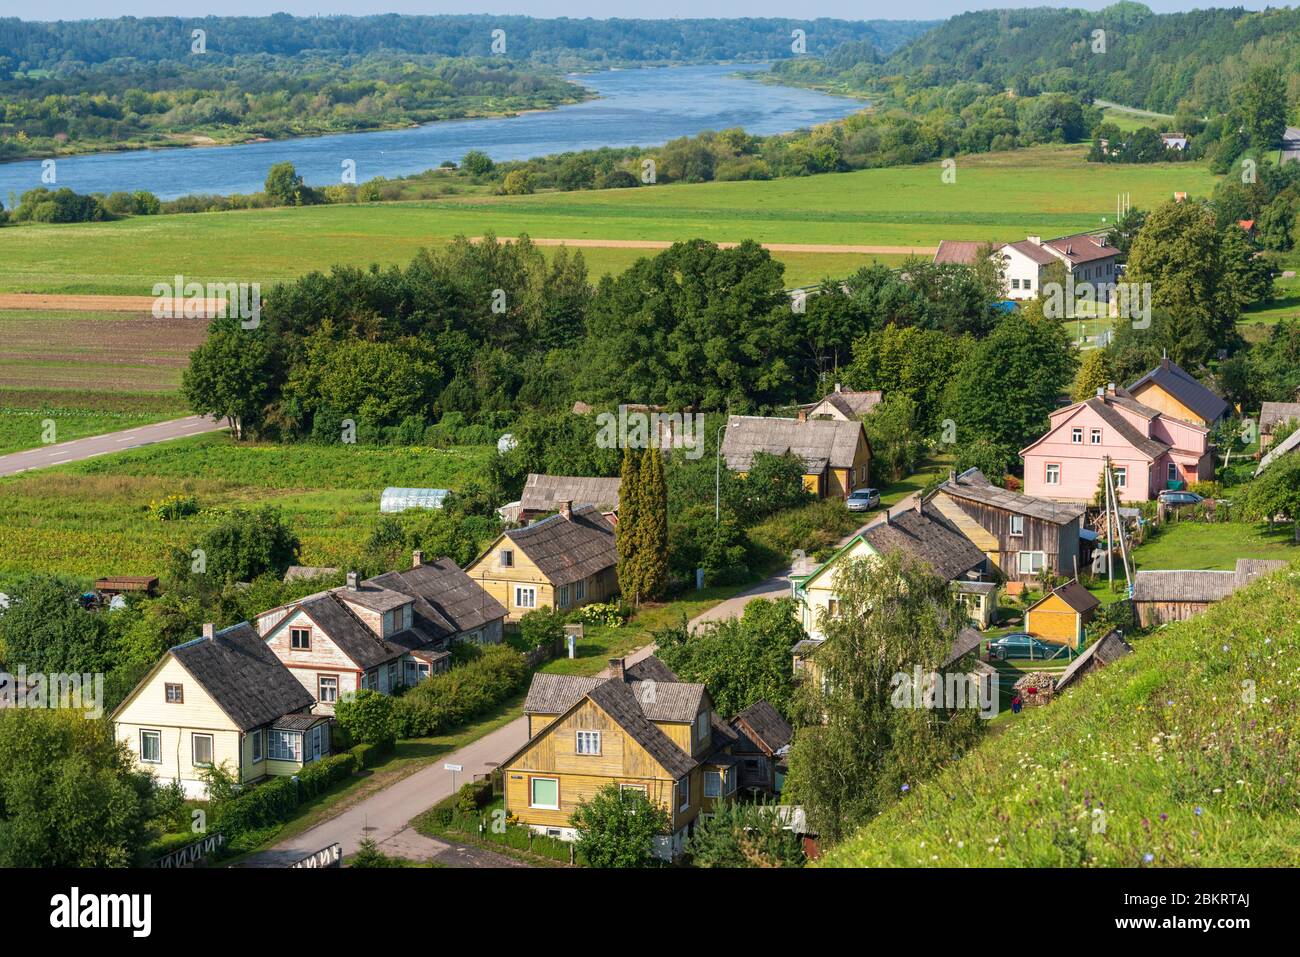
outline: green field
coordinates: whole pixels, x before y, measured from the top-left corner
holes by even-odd
[[[494,447],[435,449],[346,446],[238,445],[222,432],[143,448],[88,461],[0,479],[0,577],[37,569],[88,578],[109,574],[157,574],[170,548],[191,542],[217,518],[212,510],[242,504],[275,504],[283,509],[303,542],[302,564],[337,565],[359,552],[379,516],[378,506],[381,490],[391,485],[458,489],[481,476]],[[191,518],[169,522],[158,521],[149,513],[149,503],[173,494],[197,495],[202,512]]]
[[[958,158],[956,183],[942,183],[939,163],[758,182],[722,182],[510,197],[478,195],[405,203],[256,210],[133,218],[110,223],[0,228],[0,291],[150,295],[153,284],[179,273],[190,279],[272,283],[336,264],[405,263],[420,249],[462,234],[605,240],[753,239],[771,243],[930,247],[942,239],[1013,240],[1030,234],[1047,236],[1100,227],[1113,220],[1117,194],[1128,193],[1134,205],[1148,209],[1180,190],[1203,196],[1211,191],[1215,177],[1202,164],[1087,165],[1083,146],[1064,146]],[[781,253],[790,286],[844,274],[873,258],[896,263],[893,255]],[[594,275],[621,270],[648,250],[590,247],[582,251]]]

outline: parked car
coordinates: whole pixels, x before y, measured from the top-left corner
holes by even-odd
[[[1166,490],[1159,492],[1158,501],[1166,506],[1175,508],[1199,505],[1204,499],[1199,494],[1187,491]]]
[[[880,498],[878,490],[874,488],[863,488],[852,491],[846,500],[846,506],[849,512],[864,512],[880,506]]]
[[[990,655],[1003,661],[1010,658],[1038,660],[1047,660],[1059,657],[1063,654],[1069,656],[1069,648],[1065,645],[1046,642],[1026,633],[1013,633],[991,641],[989,647]]]

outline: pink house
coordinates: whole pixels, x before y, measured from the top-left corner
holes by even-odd
[[[1049,432],[1019,453],[1024,461],[1024,493],[1060,501],[1089,502],[1094,498],[1105,457],[1109,456],[1121,501],[1151,500],[1172,481],[1193,482],[1213,479],[1214,469],[1207,427],[1172,417],[1136,400],[1125,390],[1112,385],[1091,398],[1052,412]]]

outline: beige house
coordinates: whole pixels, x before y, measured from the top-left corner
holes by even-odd
[[[522,528],[505,531],[490,545],[486,552],[466,569],[467,575],[506,609],[507,620],[515,621],[536,608],[571,609],[590,602],[605,602],[617,594],[617,556],[614,527],[594,506],[573,507],[568,501],[559,503],[559,513]]]
[[[842,421],[860,420],[874,409],[883,399],[883,392],[879,390],[843,390],[840,383],[836,383],[833,391],[825,396],[819,401],[803,407],[808,418],[815,419],[827,418]]]
[[[778,456],[791,453],[803,462],[803,484],[808,491],[820,498],[833,497],[846,498],[853,490],[868,484],[871,451],[864,427],[860,421],[829,418],[812,418],[802,409],[797,418],[746,416],[729,416],[721,446],[721,455],[729,469],[742,475],[747,474],[757,453],[765,453]]]
[[[312,714],[313,697],[283,666],[247,621],[217,632],[205,625],[204,636],[170,649],[111,715],[118,738],[128,746],[138,766],[153,773],[160,782],[179,781],[189,797],[206,797],[205,771],[213,766],[223,766],[242,784],[269,776],[295,774],[303,765],[330,754],[329,718]]]

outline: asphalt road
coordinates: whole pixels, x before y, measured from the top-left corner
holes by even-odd
[[[185,418],[161,422],[130,429],[35,448],[0,456],[0,476],[12,475],[29,470],[74,462],[150,444],[225,429],[224,422],[199,416],[190,416]]]
[[[1290,161],[1300,162],[1300,127],[1288,127],[1284,135],[1281,150],[1280,164]]]

